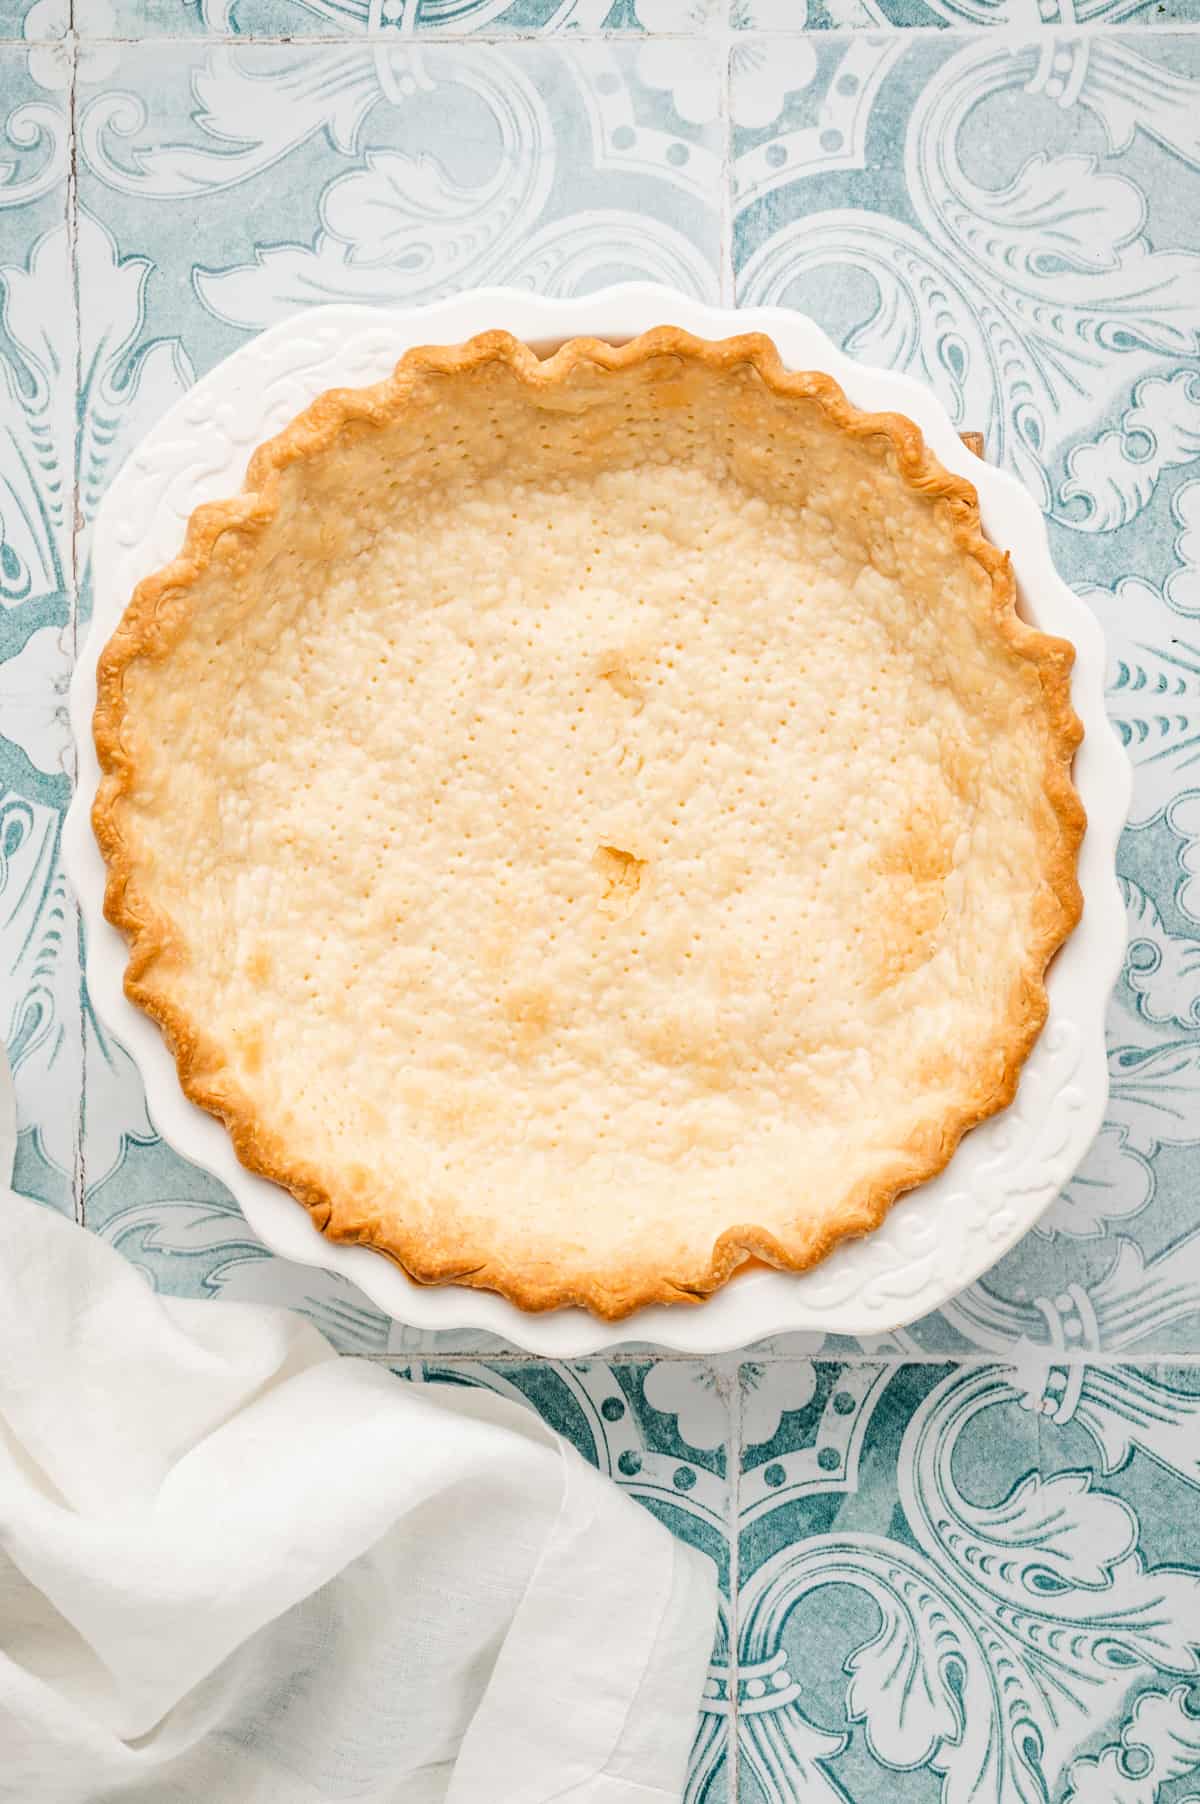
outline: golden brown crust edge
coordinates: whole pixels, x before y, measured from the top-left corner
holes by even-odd
[[[976,494],[969,482],[946,471],[926,447],[918,426],[900,414],[867,414],[854,407],[827,374],[786,371],[771,340],[757,333],[711,342],[664,325],[618,347],[591,338],[572,339],[546,361],[504,331],[484,334],[458,347],[420,347],[405,354],[390,378],[369,389],[329,391],[253,455],[242,495],[194,511],[179,558],[141,583],[99,661],[94,735],[103,774],[93,809],[93,827],[109,869],[104,913],[130,941],[125,993],[159,1024],[175,1060],[183,1092],[226,1124],[242,1165],[290,1190],[330,1239],[375,1247],[421,1284],[460,1283],[497,1292],[528,1312],[576,1303],[611,1321],[652,1303],[700,1302],[724,1285],[749,1257],[797,1273],[818,1264],[840,1241],[876,1229],[897,1197],[940,1173],[967,1131],[1009,1104],[1047,1013],[1045,969],[1078,920],[1083,906],[1075,869],[1086,817],[1071,780],[1071,762],[1083,732],[1069,700],[1073,648],[1020,620],[1010,560],[982,536]],[[220,1049],[144,980],[152,964],[179,944],[171,925],[138,890],[136,858],[125,842],[122,816],[136,773],[122,740],[125,671],[134,659],[162,659],[187,620],[190,592],[224,534],[259,535],[277,512],[280,474],[289,464],[325,450],[353,420],[381,424],[404,406],[414,372],[459,373],[502,360],[534,390],[560,385],[580,360],[604,369],[624,369],[668,354],[720,369],[751,363],[772,393],[813,399],[852,438],[885,438],[906,482],[947,509],[956,542],[990,577],[997,635],[1038,669],[1048,720],[1045,789],[1052,819],[1043,849],[1046,878],[1035,910],[1038,928],[1000,1036],[995,1073],[955,1113],[914,1136],[886,1177],[867,1181],[846,1197],[836,1217],[787,1241],[751,1223],[732,1226],[717,1238],[707,1267],[673,1277],[640,1263],[614,1278],[569,1284],[547,1265],[539,1269],[477,1255],[462,1237],[431,1238],[350,1210],[329,1189],[322,1173],[290,1160],[283,1144],[257,1123],[251,1103],[229,1080]]]

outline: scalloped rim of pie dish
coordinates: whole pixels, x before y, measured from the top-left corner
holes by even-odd
[[[187,1097],[224,1122],[243,1165],[291,1191],[328,1237],[381,1250],[419,1284],[455,1283],[493,1290],[530,1312],[574,1303],[614,1321],[649,1303],[702,1302],[751,1260],[794,1272],[812,1268],[842,1241],[877,1228],[896,1197],[940,1173],[966,1132],[1013,1101],[1021,1069],[1047,1018],[1044,971],[1078,920],[1083,905],[1075,871],[1086,818],[1071,779],[1071,763],[1083,731],[1069,701],[1073,647],[1020,619],[1009,558],[983,536],[974,487],[946,470],[926,447],[920,429],[902,414],[860,412],[826,373],[787,371],[769,337],[756,333],[712,342],[664,325],[618,347],[594,338],[574,338],[545,359],[506,332],[487,332],[459,346],[411,349],[387,380],[366,389],[329,391],[251,457],[243,494],[195,509],[179,557],[140,583],[99,662],[94,732],[102,776],[91,817],[108,870],[104,912],[130,943],[124,990],[162,1029]],[[754,1224],[748,1195],[748,1219],[727,1226],[697,1269],[670,1272],[655,1267],[653,1249],[626,1269],[566,1278],[539,1260],[532,1271],[503,1247],[482,1251],[449,1222],[440,1234],[408,1229],[398,1214],[381,1223],[378,1209],[358,1210],[340,1193],[337,1171],[299,1162],[231,1077],[221,1048],[187,1012],[146,979],[166,951],[179,960],[182,936],[153,902],[153,873],[140,860],[131,821],[140,772],[125,743],[127,671],[136,660],[162,661],[187,628],[191,596],[225,534],[248,546],[264,535],[279,511],[281,480],[289,466],[325,453],[351,423],[383,426],[405,411],[415,376],[463,376],[492,363],[506,364],[517,382],[541,397],[565,386],[581,362],[595,371],[628,371],[666,357],[724,373],[748,364],[773,396],[816,403],[830,424],[885,458],[906,484],[933,504],[962,558],[978,564],[991,584],[990,625],[1010,656],[1036,667],[1045,744],[1043,792],[1052,826],[1040,836],[1041,876],[1031,936],[1009,1014],[997,1029],[1004,1056],[984,1084],[964,1085],[956,1106],[919,1127],[886,1170],[856,1184],[812,1227],[795,1237]]]

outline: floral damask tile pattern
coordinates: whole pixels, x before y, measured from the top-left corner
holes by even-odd
[[[75,26],[91,37],[144,38],[159,36],[255,37],[410,36],[494,37],[542,35],[682,35],[717,30],[727,21],[736,30],[774,33],[863,28],[873,30],[918,27],[1068,28],[1077,24],[1179,24],[1197,20],[1197,0],[75,0]],[[38,35],[58,35],[65,26],[65,0],[32,0]],[[63,18],[58,34],[48,29],[51,18]],[[6,0],[20,14],[24,0]]]
[[[1017,33],[1040,28],[1067,30],[1076,25],[1164,25],[1194,22],[1200,15],[1197,0],[730,0],[732,26],[737,30],[774,33],[863,28],[875,31],[907,27],[962,28],[996,27]]]
[[[733,50],[735,257],[740,301],[793,305],[813,314],[838,342],[865,360],[907,370],[934,385],[960,426],[984,431],[990,456],[1010,466],[1043,503],[1059,568],[1094,606],[1110,637],[1110,707],[1137,769],[1134,811],[1119,854],[1132,942],[1110,1016],[1111,1098],[1105,1129],[1079,1175],[1033,1233],[964,1297],[889,1342],[890,1350],[1002,1350],[1021,1337],[1053,1349],[1069,1331],[1081,1349],[1195,1349],[1200,1343],[1200,1224],[1195,1211],[1200,1133],[1200,895],[1195,884],[1200,798],[1194,767],[1200,684],[1194,625],[1200,602],[1200,137],[1200,41],[1194,36],[1116,34],[1010,43],[985,35],[905,42],[901,36],[777,39],[761,61]]]
[[[64,705],[72,658],[73,590],[72,454],[76,349],[68,234],[68,53],[55,44],[28,48],[0,44],[0,113],[7,124],[0,159],[0,957],[4,968],[3,1031],[17,1089],[19,1140],[17,1176],[24,1190],[71,1209],[82,1068],[77,916],[58,863],[61,817],[70,791],[72,756]]]
[[[1190,388],[1198,331],[1192,292],[1200,266],[1200,154],[1194,113],[1200,90],[1200,40],[1163,33],[1003,41],[992,35],[914,40],[897,36],[781,41],[755,63],[734,52],[731,101],[735,123],[736,258],[740,301],[800,306],[864,361],[907,369],[933,385],[959,422],[985,433],[989,456],[1010,465],[1042,501],[1066,549],[1081,532],[1088,535],[1086,568],[1095,569],[1095,536],[1126,526],[1151,501],[1159,477],[1190,457]],[[1111,429],[1146,375],[1178,377],[1163,397],[1171,431],[1150,454],[1091,430],[1097,420]]]
[[[68,31],[70,12],[69,0],[0,0],[0,40],[24,40],[29,42],[62,39]]]
[[[1196,1563],[1196,1524],[1200,1511],[1200,1369],[1162,1367],[797,1361],[743,1370],[742,1384],[763,1400],[763,1422],[743,1444],[740,1496],[739,1684],[740,1804],[773,1804],[796,1798],[1086,1799],[1092,1804],[1133,1804],[1194,1794],[1200,1775],[1200,1575]]]
[[[77,88],[81,254],[88,291],[112,299],[131,336],[112,355],[133,360],[141,376],[131,407],[155,378],[145,406],[161,411],[184,384],[262,328],[307,305],[337,300],[410,305],[492,281],[570,295],[625,278],[653,278],[711,298],[719,293],[721,152],[719,55],[713,45],[680,45],[665,69],[645,45],[396,46],[84,46]],[[123,447],[148,423],[140,413],[119,425]]]
[[[719,1624],[693,1750],[685,1804],[738,1804],[730,1785],[729,1526],[730,1478],[727,1463],[732,1375],[698,1360],[557,1362],[542,1359],[472,1360],[431,1358],[395,1364],[393,1369],[409,1381],[479,1385],[532,1408],[587,1460],[643,1505],[674,1533],[714,1563],[722,1595]]]
[[[416,1382],[436,1381],[480,1384],[529,1405],[586,1457],[713,1560],[725,1588],[729,1580],[727,1447],[730,1431],[728,1395],[732,1380],[712,1365],[689,1359],[560,1362],[527,1357],[477,1360],[433,1357],[393,1362],[393,1369]]]
[[[96,37],[146,38],[155,36],[326,37],[500,37],[585,34],[627,35],[702,32],[719,20],[722,0],[76,0],[76,21],[86,33]]]

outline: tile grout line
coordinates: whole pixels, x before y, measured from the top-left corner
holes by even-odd
[[[727,1695],[729,1699],[728,1742],[726,1754],[727,1804],[740,1804],[740,1757],[739,1734],[740,1566],[739,1536],[741,1476],[742,1394],[740,1379],[741,1354],[733,1353],[725,1356],[730,1363],[728,1479],[729,1551],[729,1579]]]
[[[70,650],[72,674],[77,662],[79,643],[80,560],[81,522],[79,486],[79,407],[82,388],[82,314],[78,254],[77,84],[80,40],[75,30],[76,0],[68,0],[67,32],[64,41],[69,59],[67,94],[68,118],[68,156],[66,202],[67,245],[74,341],[74,373],[70,452]],[[72,1180],[75,1220],[86,1227],[86,1110],[88,1047],[86,1025],[82,917],[76,903],[75,910],[80,1042],[80,1080]],[[78,774],[72,767],[71,779],[73,788]]]

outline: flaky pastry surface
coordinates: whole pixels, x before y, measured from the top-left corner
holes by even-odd
[[[575,1301],[613,1319],[646,1302],[703,1299],[751,1257],[798,1271],[879,1222],[896,1196],[942,1169],[965,1130],[1007,1104],[1046,1014],[1044,969],[1081,909],[1074,868],[1084,820],[1069,774],[1080,730],[1068,700],[1071,648],[1020,621],[1008,559],[982,537],[973,489],[939,466],[908,419],[857,412],[826,375],[788,373],[762,336],[711,343],[662,327],[621,348],[577,339],[545,361],[504,333],[409,354],[380,386],[325,395],[252,459],[244,494],[195,512],[179,559],[140,585],[100,662],[95,734],[104,773],[93,819],[110,870],[105,909],[130,939],[127,993],[163,1026],[187,1094],[226,1121],[243,1163],[290,1188],[329,1236],[381,1248],[417,1280],[491,1287],[529,1310]]]

